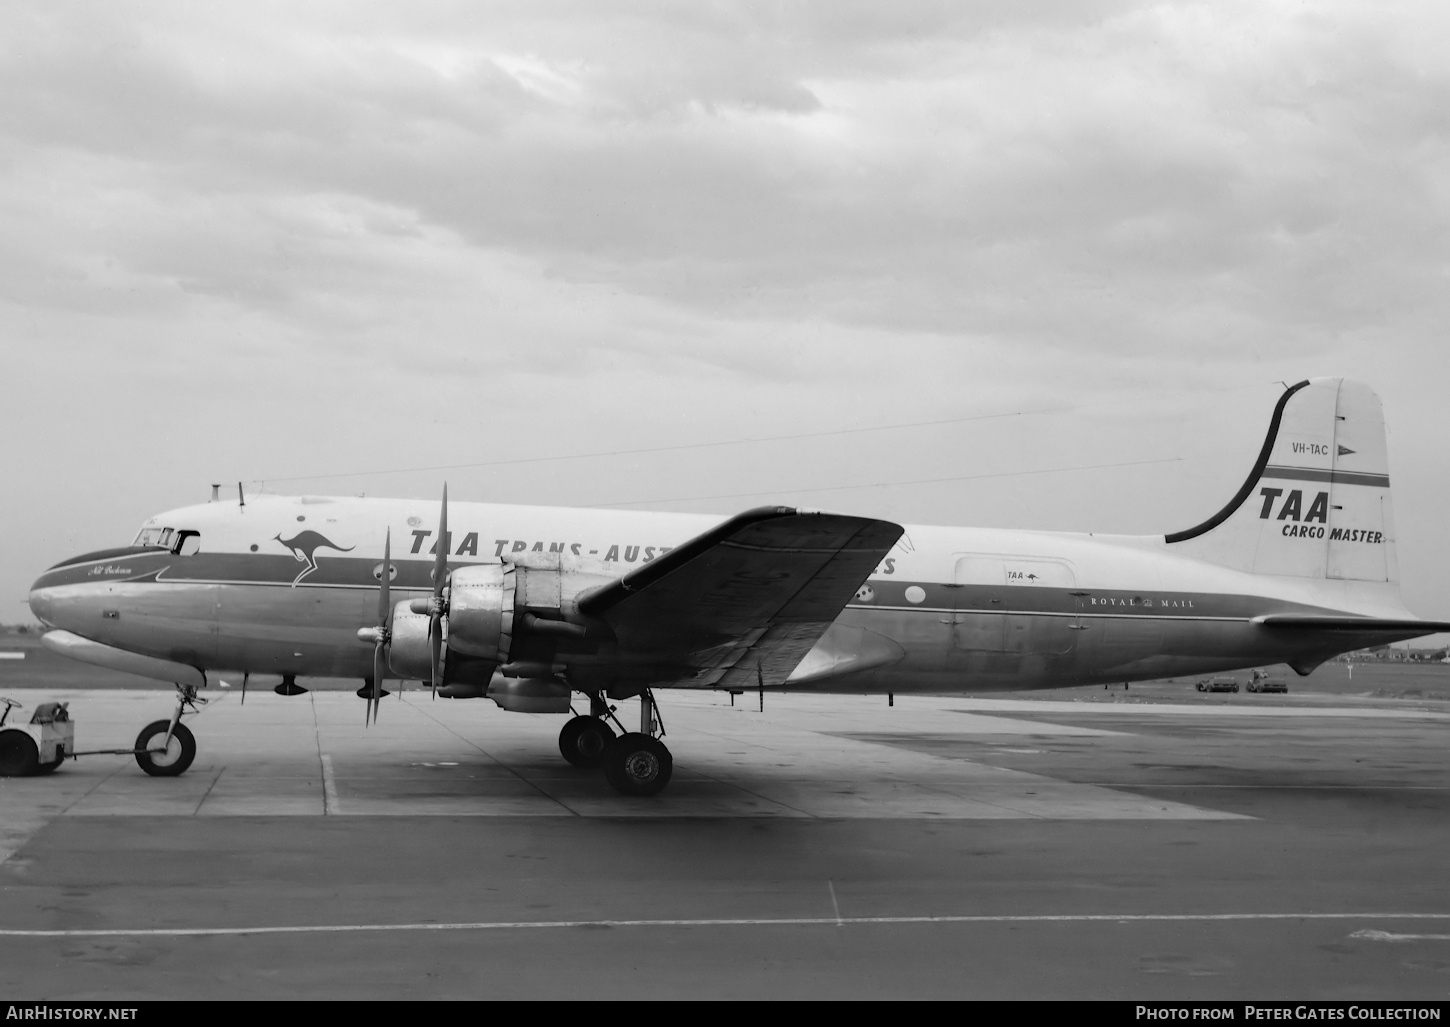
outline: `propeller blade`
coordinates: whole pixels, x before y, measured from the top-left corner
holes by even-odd
[[[435,547],[435,563],[433,577],[433,593],[435,598],[441,598],[443,592],[449,543],[447,523],[447,487],[445,482],[443,489],[437,543]]]
[[[430,670],[433,698],[436,699],[438,684],[438,666],[441,654],[441,605],[447,570],[447,556],[450,543],[447,524],[447,486],[445,481],[443,486],[437,542],[435,548],[435,561],[433,573],[433,585],[434,609],[430,615],[429,630]]]
[[[438,666],[441,654],[441,631],[439,625],[439,618],[435,616],[430,618],[429,631],[430,669],[432,692],[432,698],[436,700],[438,685]]]
[[[384,558],[379,575],[380,584],[378,596],[378,627],[372,631],[374,642],[373,673],[370,685],[359,691],[365,694],[367,705],[365,712],[365,724],[376,723],[381,698],[385,693],[382,684],[387,665],[386,651],[390,641],[390,597],[391,559],[390,548],[391,530],[389,526],[385,538]],[[360,632],[360,637],[367,632]]]
[[[380,627],[388,627],[391,612],[390,599],[390,579],[392,570],[390,560],[390,527],[385,537],[385,544],[384,559],[380,576],[380,585],[378,609],[378,623]]]
[[[386,664],[383,642],[379,642],[375,647],[374,653],[372,686],[368,704],[371,721],[376,724],[380,702],[382,687],[382,679]]]

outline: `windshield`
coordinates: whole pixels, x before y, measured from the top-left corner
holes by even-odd
[[[164,528],[149,527],[141,529],[133,544],[137,546],[158,546],[170,548],[175,534],[173,529],[168,527]]]

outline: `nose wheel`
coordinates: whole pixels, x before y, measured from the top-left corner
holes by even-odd
[[[158,720],[146,726],[136,739],[134,756],[139,766],[148,775],[161,777],[178,776],[189,768],[195,757],[197,748],[194,736],[184,724],[173,724],[167,720]]]

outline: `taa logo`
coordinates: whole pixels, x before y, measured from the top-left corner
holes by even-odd
[[[1328,501],[1328,492],[1318,492],[1309,505],[1307,511],[1303,511],[1303,494],[1301,490],[1295,489],[1290,491],[1278,506],[1278,511],[1275,519],[1282,521],[1289,520],[1306,523],[1315,522],[1322,524],[1327,523]],[[1284,489],[1265,487],[1260,490],[1263,502],[1259,516],[1262,519],[1269,519],[1279,498],[1284,495]]]
[[[1328,506],[1328,492],[1320,492],[1315,495],[1307,510],[1303,510],[1303,492],[1296,489],[1288,492],[1279,505],[1276,519],[1284,522],[1281,531],[1282,536],[1314,539],[1325,537]],[[1259,491],[1264,500],[1260,514],[1260,519],[1268,519],[1273,512],[1275,504],[1284,493],[1283,489],[1265,487]]]
[[[292,582],[293,587],[304,578],[318,569],[315,553],[318,548],[327,548],[342,552],[350,552],[354,547],[340,547],[326,537],[313,530],[305,530],[292,538],[284,540],[278,535],[273,538],[290,550],[297,561],[305,563],[305,567]]]

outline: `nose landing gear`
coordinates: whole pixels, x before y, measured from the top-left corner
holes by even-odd
[[[199,712],[196,704],[205,704],[207,700],[198,697],[196,687],[177,684],[177,706],[170,720],[158,720],[144,727],[136,739],[133,752],[139,767],[148,775],[166,777],[179,775],[189,768],[195,757],[197,748],[194,736],[180,720],[184,714]]]

